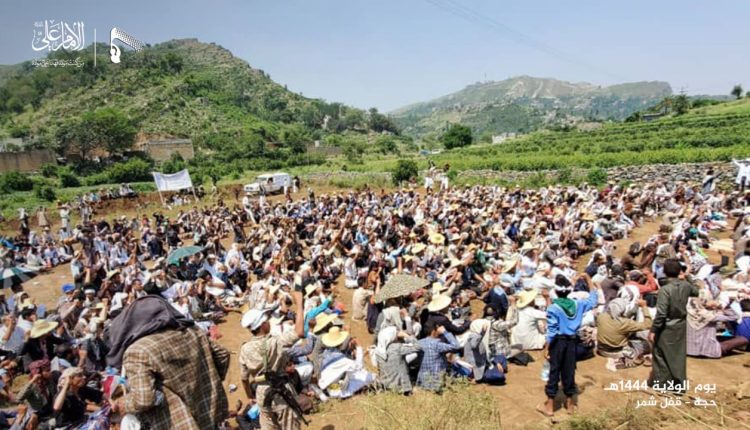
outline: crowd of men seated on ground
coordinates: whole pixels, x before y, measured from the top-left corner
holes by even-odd
[[[49,219],[41,234],[31,234],[27,221],[16,238],[4,240],[1,256],[5,267],[24,265],[41,270],[69,261],[70,280],[64,284],[55,310],[36,306],[31,286],[15,283],[9,296],[0,295],[1,398],[18,407],[1,410],[0,428],[57,428],[118,415],[148,422],[148,409],[184,401],[177,397],[162,398],[136,408],[131,399],[144,394],[137,388],[125,391],[124,407],[114,407],[112,378],[123,383],[119,361],[111,362],[110,322],[144,296],[158,296],[171,305],[180,321],[189,321],[214,341],[220,336],[220,323],[228,312],[242,312],[241,325],[250,331],[238,357],[242,386],[250,402],[230,413],[246,429],[259,417],[289,429],[299,425],[298,409],[308,411],[314,399],[347,398],[364,389],[388,389],[407,394],[417,389],[441,392],[447,375],[487,384],[513,384],[508,363],[528,364],[528,351],[543,349],[571,323],[547,310],[553,302],[578,321],[575,339],[576,355],[580,360],[597,354],[607,357],[606,367],[611,370],[651,364],[648,338],[667,261],[678,261],[684,276],[701,290],[688,306],[688,354],[716,358],[747,345],[749,336],[750,214],[744,211],[749,196],[717,191],[708,194],[686,184],[651,183],[622,186],[612,183],[600,190],[592,186],[562,186],[531,190],[483,186],[436,190],[421,194],[412,190],[346,192],[274,202],[245,199],[246,205],[216,203],[205,207],[180,210],[175,216],[88,217],[73,227],[69,214],[61,219],[63,235],[53,236]],[[709,263],[707,254],[713,245],[712,232],[733,230],[734,249],[725,253],[738,269]],[[624,257],[616,258],[614,244],[647,220],[658,220],[660,231],[641,243],[633,243]],[[402,295],[386,297],[384,287],[396,275],[423,284]],[[193,244],[200,250],[178,259],[167,258],[172,251]],[[273,381],[281,374],[296,396],[292,402]],[[366,324],[370,339],[354,339],[351,324]],[[30,377],[21,391],[12,391],[13,378]],[[353,289],[352,302],[341,302],[342,288]],[[230,410],[213,417],[218,424]]]

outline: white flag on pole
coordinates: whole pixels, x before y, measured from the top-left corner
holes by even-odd
[[[189,170],[185,169],[173,174],[165,174],[157,172],[152,172],[155,182],[158,191],[175,191],[185,189],[194,188],[188,171]]]

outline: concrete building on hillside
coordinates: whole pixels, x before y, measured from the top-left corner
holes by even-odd
[[[179,153],[183,159],[188,160],[194,158],[194,147],[191,139],[162,139],[158,140],[150,140],[139,143],[136,146],[137,149],[146,153],[153,159],[158,162],[169,160],[174,152]]]

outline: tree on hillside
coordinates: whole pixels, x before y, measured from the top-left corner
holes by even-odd
[[[290,149],[293,153],[298,154],[304,153],[306,150],[306,144],[311,141],[310,137],[306,133],[303,127],[299,125],[292,125],[282,130],[280,137],[284,146]]]
[[[452,124],[448,130],[443,135],[441,138],[442,143],[446,149],[452,149],[467,146],[472,144],[473,140],[471,129],[469,127],[459,124]]]
[[[377,109],[373,107],[369,111],[368,125],[370,129],[376,132],[380,132],[387,131],[392,132],[398,134],[399,131],[396,125],[386,116],[379,113]]]
[[[674,98],[673,106],[674,110],[677,115],[681,115],[687,113],[690,108],[690,101],[686,94],[680,94]]]
[[[383,154],[398,154],[399,152],[398,145],[396,140],[397,139],[390,135],[380,135],[375,141],[375,146],[377,149],[377,151]]]
[[[137,130],[132,121],[124,113],[117,109],[113,108],[103,108],[95,111],[86,112],[82,117],[79,126],[81,129],[82,134],[86,134],[92,140],[100,145],[110,154],[118,154],[132,147]]]
[[[736,98],[736,99],[740,99],[742,97],[743,91],[742,86],[739,84],[738,84],[734,86],[730,94]]]
[[[117,154],[129,149],[132,145],[137,131],[132,121],[119,110],[112,108],[103,108],[95,111],[89,111],[83,114],[80,120],[68,120],[59,127],[56,133],[56,138],[60,143],[62,151],[72,151],[76,153],[83,159],[87,159],[92,150],[96,147],[101,147],[111,154]]]
[[[419,173],[418,167],[415,161],[406,159],[399,159],[395,168],[391,173],[392,175],[392,181],[394,185],[398,186],[400,183],[405,182],[417,177]]]

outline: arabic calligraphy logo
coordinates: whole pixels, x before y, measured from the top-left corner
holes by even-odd
[[[110,36],[110,58],[113,63],[120,63],[121,50],[114,42],[114,40],[119,40],[136,51],[142,50],[145,45],[144,43],[118,28],[116,27],[111,29]]]
[[[49,20],[35,22],[33,31],[32,48],[36,51],[41,51],[45,49],[49,51],[56,51],[61,48],[69,50],[82,50],[85,44],[84,33],[84,23],[80,21],[74,22],[71,24],[63,21]]]

